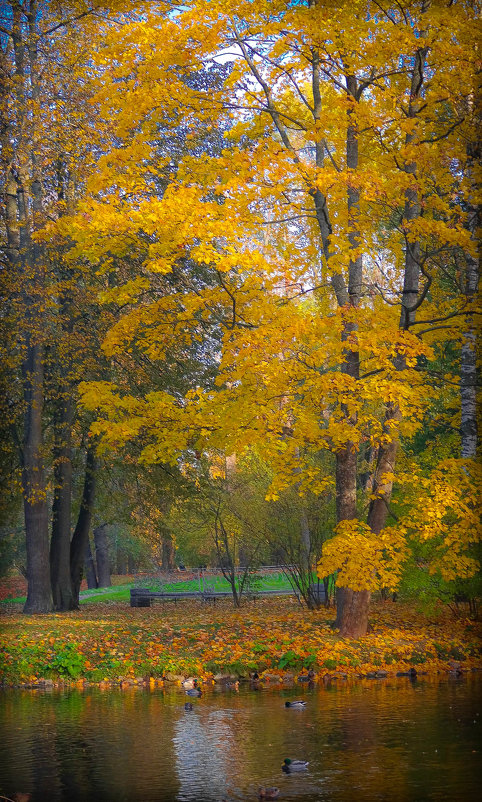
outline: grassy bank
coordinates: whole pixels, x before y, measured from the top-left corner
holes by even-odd
[[[198,578],[194,578],[176,581],[161,581],[148,577],[144,580],[130,578],[126,576],[116,576],[112,578],[113,584],[109,587],[89,590],[85,588],[81,590],[79,596],[80,604],[101,602],[130,602],[130,589],[141,585],[152,590],[162,590],[166,592],[196,592],[203,589],[199,582]],[[264,576],[259,582],[259,586],[266,590],[290,590],[290,585],[285,575],[281,573]],[[22,579],[16,586],[23,585],[23,592],[19,594],[12,593],[6,594],[2,599],[0,594],[0,607],[13,604],[24,604],[26,599],[26,581]],[[222,576],[208,576],[205,581],[208,587],[217,591],[232,591],[228,581]],[[257,584],[251,589],[256,590]]]
[[[439,609],[428,618],[406,604],[386,602],[374,606],[371,618],[371,632],[358,642],[340,638],[332,627],[334,612],[323,609],[313,612],[303,609],[292,597],[254,601],[237,612],[229,601],[219,602],[214,607],[194,601],[185,601],[176,605],[167,603],[150,608],[134,609],[122,604],[85,604],[79,612],[32,617],[13,612],[2,615],[0,642],[0,680],[7,685],[34,684],[41,680],[79,682],[161,681],[173,675],[195,675],[205,680],[223,672],[246,676],[256,669],[262,676],[296,674],[313,667],[319,678],[341,672],[351,678],[377,671],[392,674],[414,668],[419,672],[437,673],[458,670],[467,671],[482,667],[479,625],[464,617],[455,618],[449,610]]]

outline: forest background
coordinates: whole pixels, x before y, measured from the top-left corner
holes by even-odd
[[[28,582],[26,614],[76,608],[91,528],[96,532],[99,574],[105,570],[106,548],[144,568],[153,557],[166,569],[178,562],[224,565],[294,564],[309,607],[313,565],[321,578],[336,577],[339,633],[357,638],[367,632],[371,594],[398,590],[404,596],[475,600],[479,592],[480,525],[478,520],[477,357],[479,103],[478,7],[468,0],[401,2],[245,2],[73,3],[9,0],[1,10],[2,307],[1,430],[2,493],[0,550],[2,570],[24,566]]]

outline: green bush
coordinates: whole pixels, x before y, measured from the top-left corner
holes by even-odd
[[[76,679],[83,673],[84,665],[84,658],[79,652],[77,648],[74,644],[66,644],[61,651],[57,652],[50,662],[49,668],[61,676]]]
[[[414,652],[410,657],[408,662],[412,664],[413,665],[422,664],[426,662],[427,660],[427,656],[425,653],[421,652]]]
[[[449,653],[446,648],[442,645],[434,641],[433,645],[437,654],[437,656],[441,659],[447,659],[449,655]]]
[[[277,666],[281,669],[288,668],[295,668],[299,667],[301,661],[298,655],[294,651],[290,650],[282,655]]]
[[[450,649],[449,654],[449,656],[455,660],[461,661],[466,659],[466,655],[460,648],[453,644]]]
[[[312,652],[306,656],[303,661],[303,668],[310,669],[315,665],[317,661],[317,657],[316,653]]]

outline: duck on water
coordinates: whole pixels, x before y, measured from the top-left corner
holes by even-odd
[[[310,762],[301,760],[293,760],[289,758],[285,758],[282,766],[282,770],[287,773],[302,771],[306,770]]]
[[[199,697],[203,694],[201,690],[198,686],[198,682],[195,678],[192,683],[192,687],[188,687],[184,686],[186,689],[186,694],[193,697]]]

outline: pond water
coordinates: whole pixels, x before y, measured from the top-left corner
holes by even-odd
[[[259,786],[277,786],[284,802],[376,802],[470,801],[480,799],[481,715],[482,678],[474,674],[466,678],[365,680],[352,684],[339,682],[326,686],[258,689],[240,687],[240,692],[209,690],[199,699],[192,699],[193,711],[183,710],[187,697],[181,689],[77,690],[61,691],[9,690],[0,692],[0,796],[30,791],[33,802],[209,802],[257,800]],[[307,772],[287,775],[280,770],[284,757],[309,760]],[[285,700],[305,698],[305,709],[286,709]]]

